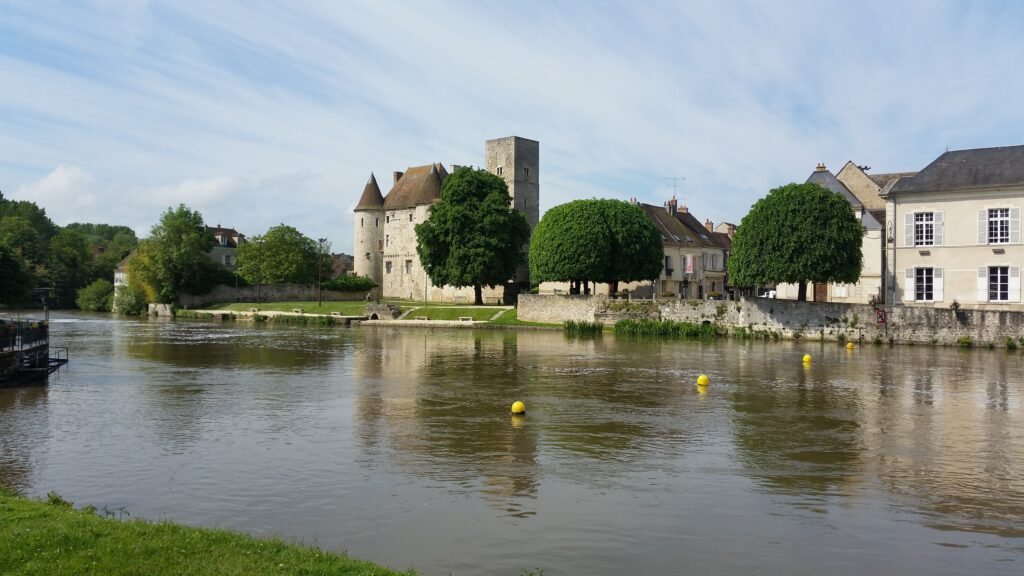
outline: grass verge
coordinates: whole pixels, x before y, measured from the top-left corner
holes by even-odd
[[[415,319],[421,317],[426,317],[430,320],[435,320],[456,321],[462,317],[471,317],[475,321],[487,321],[497,313],[500,309],[492,308],[468,307],[442,307],[431,305],[430,306],[417,308],[412,311],[405,319]]]
[[[514,326],[529,326],[538,327],[561,328],[561,324],[553,323],[542,323],[538,322],[522,321],[517,318],[517,309],[510,309],[495,320],[490,322],[491,325]]]
[[[346,301],[324,302],[319,307],[316,302],[279,302],[258,304],[254,303],[242,303],[216,304],[205,307],[206,309],[217,310],[240,311],[247,312],[252,308],[258,308],[262,311],[275,311],[290,312],[294,309],[300,309],[306,314],[330,314],[335,311],[345,316],[362,316],[365,312],[367,301]],[[404,311],[413,306],[399,304],[400,309]]]
[[[160,575],[279,575],[283,574],[385,576],[415,573],[394,571],[371,563],[275,539],[259,539],[229,531],[186,527],[168,522],[150,523],[139,520],[124,521],[99,517],[91,510],[77,510],[52,492],[46,503],[18,497],[0,489],[0,574]]]

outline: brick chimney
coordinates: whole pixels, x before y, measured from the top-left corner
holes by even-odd
[[[397,183],[404,173],[400,171],[394,171],[393,174],[393,183]]]
[[[714,228],[713,223],[710,219],[706,219],[704,225],[708,232],[714,232]]]
[[[683,205],[680,208],[679,206],[678,212],[684,213],[688,213],[688,209],[687,206]]]
[[[664,203],[665,208],[670,214],[675,215],[678,211],[678,204],[677,200],[674,195],[672,198]]]
[[[818,163],[818,164],[815,170],[817,172],[824,172],[826,171],[826,167],[824,163]]]

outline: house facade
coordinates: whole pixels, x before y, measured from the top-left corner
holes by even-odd
[[[232,228],[223,228],[219,224],[215,227],[205,226],[206,232],[214,237],[214,246],[209,252],[211,260],[229,270],[234,270],[237,265],[237,249],[241,244],[245,242],[245,236]]]
[[[964,307],[1001,310],[1021,310],[1021,267],[1024,263],[1024,247],[1021,236],[1021,209],[1024,205],[1024,146],[947,151],[915,175],[902,178],[880,195],[886,200],[887,232],[887,302],[917,306],[950,307],[955,303]]]
[[[432,205],[440,200],[442,186],[449,173],[441,163],[407,168],[404,172],[394,172],[392,186],[385,196],[372,173],[355,208],[355,236],[354,273],[368,277],[378,284],[378,296],[386,298],[423,299],[435,301],[473,302],[473,287],[434,286],[418,258],[415,225],[426,220]],[[539,219],[539,142],[512,136],[485,141],[485,169],[505,180],[512,198],[512,206],[523,213],[532,231]],[[483,296],[486,303],[509,302],[523,283],[528,282],[528,267],[522,266],[507,286],[484,287]]]

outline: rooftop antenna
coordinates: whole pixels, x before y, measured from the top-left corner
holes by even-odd
[[[686,179],[685,177],[665,177],[663,179],[672,181],[673,197],[676,197],[677,191],[678,183]]]

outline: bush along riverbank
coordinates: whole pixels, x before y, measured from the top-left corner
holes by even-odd
[[[125,521],[98,516],[93,508],[77,510],[55,493],[51,493],[46,501],[29,500],[0,490],[0,574],[153,575],[265,575],[300,574],[370,576],[414,575],[414,572],[398,572],[367,562],[275,539],[260,539],[228,531],[187,527],[167,522],[151,523],[140,520]]]
[[[626,319],[615,323],[613,330],[616,336],[629,336],[660,337],[702,339],[713,339],[721,334],[715,323],[694,323],[666,320],[634,319]]]

